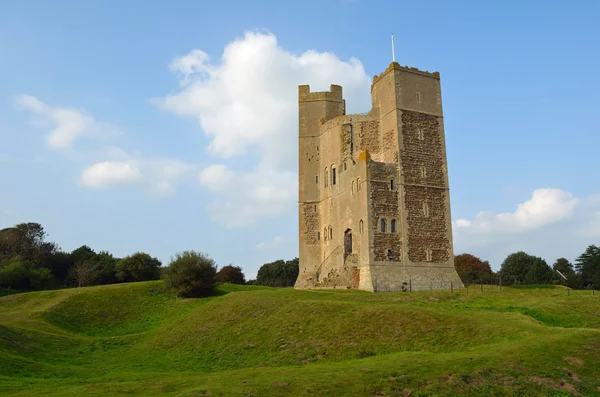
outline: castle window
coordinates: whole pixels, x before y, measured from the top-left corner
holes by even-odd
[[[362,218],[359,222],[359,232],[362,233],[363,233],[364,225]]]
[[[316,174],[315,179],[316,184],[320,183],[319,182],[319,176],[317,175]]]
[[[361,190],[360,179],[361,178],[357,178],[357,191],[360,191]]]
[[[343,167],[344,171],[347,170],[347,165],[345,161],[343,164]]]
[[[419,103],[420,105],[421,101],[421,93],[419,92],[416,93],[416,97],[417,103]]]
[[[331,184],[334,185],[336,184],[336,168],[332,166],[331,169],[332,176],[332,180]]]
[[[355,181],[352,181],[351,189],[351,193],[354,194],[355,185]]]
[[[381,232],[386,232],[386,223],[385,219],[381,219],[380,224]]]
[[[426,167],[422,165],[421,168],[421,177],[426,178],[427,176],[427,172]]]
[[[329,238],[330,240],[333,239],[332,228],[333,227],[329,226]]]
[[[417,133],[419,141],[420,140],[424,140],[424,132],[422,128],[417,128]]]
[[[390,190],[392,190],[393,191],[395,187],[394,184],[394,178],[391,178],[390,181]]]
[[[391,220],[390,229],[391,233],[395,233],[396,231],[396,220],[394,219]]]
[[[328,239],[328,237],[327,228],[324,228],[324,240],[327,241]]]
[[[328,169],[329,168],[325,167],[324,174],[324,186],[327,187],[328,185],[328,180],[329,176]]]
[[[428,248],[424,251],[426,251],[426,261],[431,262],[432,260],[432,250],[429,248]]]
[[[318,206],[314,205],[314,212],[317,212],[317,207]]]
[[[387,259],[391,261],[395,258],[394,257],[392,252],[389,248],[387,251]]]
[[[429,217],[430,213],[429,208],[429,206],[427,202],[423,202],[423,214],[425,217]]]
[[[320,232],[317,232],[317,240],[319,241],[320,240],[320,236],[321,236]]]

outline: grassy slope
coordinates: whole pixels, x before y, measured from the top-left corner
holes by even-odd
[[[481,292],[475,288],[457,293],[372,294],[355,291],[305,291],[224,285],[219,296],[205,299],[177,299],[162,293],[160,281],[12,295],[0,298],[0,396],[73,396],[162,395],[185,396],[354,395],[358,396],[447,395],[600,395],[600,297],[580,290],[568,296],[563,288],[511,289]]]

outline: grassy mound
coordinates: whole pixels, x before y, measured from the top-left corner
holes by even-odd
[[[379,396],[404,395],[600,395],[600,361],[600,298],[584,291],[572,291],[569,296],[563,288],[525,288],[483,289],[472,287],[468,291],[373,294],[357,291],[302,291],[246,286],[222,285],[217,296],[203,299],[178,299],[164,292],[160,281],[10,295],[0,298],[0,396],[57,396],[168,395],[177,396],[224,395],[266,396],[338,395]]]

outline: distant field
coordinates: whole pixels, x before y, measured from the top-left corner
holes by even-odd
[[[471,287],[468,292],[370,293],[355,291],[302,291],[246,286],[223,285],[218,296],[205,299],[177,299],[163,293],[161,281],[8,295],[0,298],[0,395],[5,396],[310,396],[460,396],[600,396],[600,297],[587,291],[572,291],[569,297],[563,288],[505,288],[501,291]]]

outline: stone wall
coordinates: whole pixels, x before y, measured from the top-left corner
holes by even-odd
[[[400,233],[401,229],[397,183],[397,163],[388,164],[371,161],[369,164],[369,188],[371,212],[371,222],[370,227],[372,231],[373,239],[372,248],[375,261],[387,261],[387,251],[391,250],[395,261],[400,261],[401,256]],[[380,225],[381,219],[385,219],[386,223],[386,231],[382,233]],[[396,229],[394,233],[391,232],[391,221],[396,220]],[[391,189],[391,182],[392,177],[394,181],[394,190]]]
[[[321,231],[320,218],[318,210],[319,205],[314,204],[310,203],[308,204],[303,204],[302,209],[304,224],[304,243],[308,245],[312,245],[320,243],[318,238],[318,234]],[[322,234],[320,238],[323,238]]]

